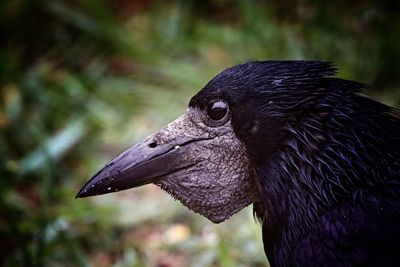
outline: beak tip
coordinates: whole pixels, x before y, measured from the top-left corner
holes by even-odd
[[[76,193],[75,199],[82,198],[111,193],[119,191],[117,187],[112,185],[109,181],[105,181],[103,175],[96,175],[91,179],[81,188],[77,194]],[[111,181],[112,183],[113,178]]]
[[[86,188],[84,187],[76,194],[75,199],[82,198],[84,198],[90,196],[90,194],[88,194],[88,190],[84,189]]]
[[[76,195],[75,198],[75,199],[88,197],[97,195],[99,194],[99,190],[95,185],[96,180],[92,178],[92,179],[87,182],[79,191]]]

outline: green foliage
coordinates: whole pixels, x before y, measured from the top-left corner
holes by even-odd
[[[0,209],[0,264],[7,266],[220,266],[263,266],[265,261],[262,250],[259,227],[252,223],[251,210],[245,210],[229,222],[216,226],[189,212],[152,187],[86,200],[74,200],[75,194],[84,181],[104,163],[125,148],[180,114],[191,96],[219,71],[233,64],[256,59],[316,59],[333,61],[340,68],[340,76],[372,84],[371,94],[393,105],[399,105],[399,16],[399,4],[395,1],[369,1],[350,3],[346,1],[278,1],[270,4],[257,1],[183,1],[151,2],[145,1],[19,0],[0,2],[2,42],[0,46]]]

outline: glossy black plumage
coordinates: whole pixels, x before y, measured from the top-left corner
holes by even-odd
[[[232,111],[232,125],[239,138],[244,142],[254,167],[261,194],[261,201],[255,204],[255,213],[263,225],[263,239],[266,253],[273,266],[400,266],[400,160],[400,119],[396,110],[362,96],[365,86],[355,82],[334,78],[334,70],[329,63],[311,62],[278,62],[255,62],[234,67],[222,73],[209,83],[201,95],[212,94],[216,91],[225,91],[227,98],[237,105],[240,112]]]

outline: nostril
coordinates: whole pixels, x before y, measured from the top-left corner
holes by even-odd
[[[151,148],[153,148],[157,147],[157,143],[153,141],[153,142],[149,144],[150,149]]]

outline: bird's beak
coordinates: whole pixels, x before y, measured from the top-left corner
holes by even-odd
[[[80,198],[114,192],[153,183],[160,187],[191,210],[204,216],[216,223],[222,222],[249,204],[257,201],[258,197],[257,188],[252,177],[252,170],[243,145],[235,135],[229,121],[221,127],[211,127],[204,124],[200,110],[189,107],[187,112],[161,130],[130,148],[114,159],[104,167],[85,184],[76,197]]]
[[[199,161],[194,157],[190,157],[191,152],[195,143],[208,138],[186,135],[182,132],[192,132],[187,128],[195,127],[189,122],[191,121],[184,115],[179,118],[157,133],[133,146],[114,159],[105,166],[85,184],[76,196],[76,198],[80,198],[97,195],[115,192],[156,182],[163,177],[194,165]]]

